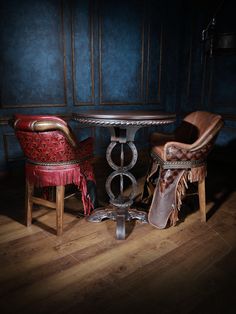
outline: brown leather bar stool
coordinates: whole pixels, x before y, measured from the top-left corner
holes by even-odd
[[[213,113],[202,111],[196,111],[186,116],[173,134],[167,134],[153,133],[151,136],[151,153],[152,161],[150,169],[145,182],[142,198],[145,201],[151,201],[148,218],[150,224],[160,229],[165,228],[169,220],[171,225],[175,225],[185,192],[188,187],[188,182],[198,182],[199,210],[200,208],[201,221],[206,222],[205,178],[207,172],[206,159],[213,146],[218,133],[223,125],[222,116]]]
[[[20,144],[26,158],[25,168],[26,184],[26,225],[30,226],[32,222],[32,213],[33,205],[36,204],[51,208],[56,209],[56,225],[57,235],[61,235],[63,230],[63,219],[65,191],[65,186],[69,184],[75,184],[81,192],[85,216],[89,214],[94,207],[94,200],[88,190],[88,181],[95,183],[92,165],[90,162],[93,155],[93,139],[89,138],[79,143],[65,121],[55,116],[48,116],[16,115],[12,124],[14,128],[16,136]],[[48,187],[56,187],[56,194],[55,199],[45,197],[45,193],[41,196],[36,196],[34,192],[37,187],[44,189]]]

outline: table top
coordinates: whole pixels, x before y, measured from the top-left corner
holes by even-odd
[[[176,114],[172,113],[157,111],[131,110],[127,111],[127,110],[120,111],[98,110],[91,110],[81,113],[73,113],[73,119],[83,124],[103,126],[116,126],[120,125],[133,126],[143,126],[163,124],[173,123],[176,118]]]

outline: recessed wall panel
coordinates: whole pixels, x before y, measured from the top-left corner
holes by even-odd
[[[92,2],[88,0],[82,1],[73,1],[72,8],[72,42],[73,72],[73,79],[74,101],[75,105],[86,104],[93,104],[94,98],[94,82],[93,49],[93,17],[91,13],[92,6]]]
[[[143,102],[143,15],[144,13],[142,1],[103,1],[100,10],[99,49],[100,47],[100,103],[105,104]]]
[[[227,56],[221,56],[215,57],[212,61],[211,76],[210,74],[209,104],[211,108],[220,108],[224,113],[223,107],[227,112],[227,108],[235,109],[236,89],[236,55]]]
[[[161,72],[162,40],[162,35],[163,37],[162,31],[161,24],[157,25],[149,24],[148,36],[148,50],[147,73],[147,89],[146,93],[147,97],[147,103],[160,103],[160,94],[161,76]]]
[[[64,48],[63,31],[63,10],[61,1],[51,0],[36,0],[32,1],[28,0],[11,0],[1,2],[0,41],[1,50],[0,51],[1,64],[0,73],[1,107],[14,107],[54,105],[64,105],[66,101],[65,86]]]

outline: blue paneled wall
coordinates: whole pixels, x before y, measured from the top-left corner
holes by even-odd
[[[94,108],[114,110],[121,109],[150,109],[174,111],[180,116],[192,110],[201,109],[223,113],[226,119],[226,128],[220,141],[225,145],[234,138],[236,114],[235,74],[236,56],[217,58],[209,60],[202,55],[201,32],[211,16],[211,9],[207,3],[172,0],[122,0],[118,1],[86,0],[63,1],[57,0],[2,0],[0,6],[0,172],[13,166],[13,161],[21,159],[21,152],[12,130],[7,123],[14,113],[57,114],[68,120],[72,112],[84,111]],[[108,132],[103,129],[80,129],[78,124],[71,122],[80,139],[90,134],[96,137],[96,151],[100,154],[106,147],[108,140]],[[140,131],[138,141],[140,145],[146,141],[151,129]]]
[[[64,54],[65,54],[63,26],[63,9],[61,3],[55,0],[45,1],[36,0],[36,1],[25,0],[21,1],[13,1],[12,0],[2,2],[1,7],[1,89],[1,106],[4,108],[14,107],[39,106],[53,105],[62,106],[66,106],[66,93],[65,70]]]
[[[94,20],[92,12],[92,4],[88,1],[78,1],[73,3],[73,7],[71,8],[72,36],[72,65],[73,77],[72,81],[73,87],[73,100],[75,105],[94,105],[94,51],[93,53],[94,45],[94,37],[93,32],[94,24]]]
[[[111,105],[114,103],[118,104],[129,103],[143,103],[143,61],[144,46],[143,29],[144,25],[143,20],[144,2],[138,1],[108,1],[110,2],[100,8],[99,30],[100,76],[100,103]]]

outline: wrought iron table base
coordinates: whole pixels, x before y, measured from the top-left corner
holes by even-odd
[[[97,209],[86,219],[91,222],[100,222],[104,219],[108,219],[115,220],[117,224],[116,229],[116,233],[117,239],[121,240],[125,239],[125,222],[135,219],[139,220],[140,222],[147,223],[147,213],[136,209],[130,208],[137,194],[137,181],[130,171],[136,163],[138,158],[138,152],[134,142],[135,134],[140,128],[144,127],[170,123],[174,121],[176,115],[154,112],[148,112],[142,111],[130,112],[126,111],[122,113],[109,111],[97,111],[83,114],[74,114],[74,119],[82,124],[92,126],[100,126],[109,128],[111,136],[109,145],[106,152],[106,159],[111,168],[114,170],[108,177],[106,181],[106,190],[110,200],[110,205],[107,207]],[[118,145],[120,148],[120,163],[119,165],[113,162],[112,157],[112,150]],[[115,177],[119,177],[119,193],[116,197],[112,191],[112,182]],[[124,178],[130,180],[132,186],[130,194],[127,197],[124,191]],[[132,156],[131,161],[127,164],[125,164],[125,144],[131,152]]]
[[[100,222],[105,219],[110,219],[114,221],[116,221],[117,225],[116,226],[116,238],[119,240],[124,240],[126,235],[126,231],[125,224],[126,221],[130,221],[134,219],[136,219],[142,223],[148,223],[147,217],[147,213],[136,209],[118,208],[114,206],[112,206],[112,208],[107,207],[109,208],[104,207],[96,209],[87,219],[88,221],[93,222]]]
[[[137,193],[137,182],[133,174],[128,170],[132,169],[136,162],[138,157],[138,153],[134,141],[135,133],[141,126],[131,126],[133,127],[128,126],[110,127],[111,141],[106,152],[106,158],[108,163],[114,171],[109,175],[106,181],[106,190],[109,197],[112,208],[108,208],[98,209],[88,217],[88,221],[93,222],[100,222],[104,219],[110,219],[116,221],[117,224],[116,229],[116,237],[120,240],[124,240],[126,235],[125,228],[125,222],[135,219],[139,220],[141,222],[147,223],[147,213],[145,212],[130,208]],[[120,189],[118,197],[116,198],[112,191],[111,187],[113,179],[118,176],[119,177],[120,183]],[[120,165],[115,164],[111,158],[112,152],[116,145],[120,145]],[[131,151],[132,155],[132,159],[128,165],[124,165],[124,145],[127,145]],[[129,196],[124,196],[124,177],[126,177],[132,182],[132,188]]]

